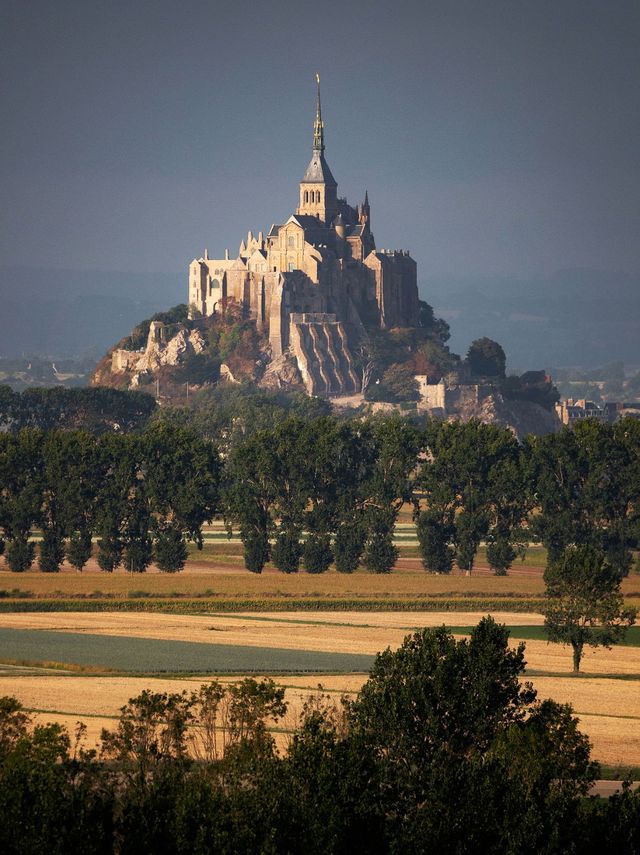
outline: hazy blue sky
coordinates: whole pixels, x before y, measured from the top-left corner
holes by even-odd
[[[222,0],[2,0],[0,30],[2,94],[0,264],[101,270],[178,271],[207,246],[212,254],[237,245],[247,229],[265,229],[294,212],[298,183],[311,153],[315,71],[321,73],[328,159],[342,195],[357,203],[368,186],[377,246],[409,248],[418,262],[420,280],[436,274],[537,276],[562,268],[588,267],[640,273],[640,2],[568,0],[487,0],[426,2],[362,0],[231,2]]]

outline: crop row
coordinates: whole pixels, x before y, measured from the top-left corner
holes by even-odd
[[[164,599],[160,598],[146,599],[131,598],[119,599],[10,599],[0,600],[0,612],[84,612],[117,611],[182,613],[230,612],[333,611],[495,611],[540,612],[545,601],[541,598],[471,597],[457,598],[435,597],[413,598],[281,598],[270,598],[196,599]]]

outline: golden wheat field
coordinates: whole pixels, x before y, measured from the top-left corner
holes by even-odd
[[[479,621],[482,612],[306,612],[187,615],[99,613],[0,614],[0,628],[49,630],[104,635],[239,645],[250,647],[276,647],[333,652],[374,653],[387,647],[398,647],[405,635],[418,627],[440,625],[467,627]],[[535,639],[525,642],[529,676],[541,696],[572,704],[581,722],[580,727],[592,738],[594,758],[609,765],[640,765],[640,647],[624,647],[586,652],[582,677],[572,677],[570,650]],[[166,679],[149,676],[136,677],[68,674],[48,671],[21,674],[11,670],[0,671],[0,695],[13,694],[42,721],[59,721],[72,730],[79,719],[86,723],[88,744],[96,744],[102,727],[113,727],[120,706],[144,688],[160,691],[191,691],[207,678]],[[327,691],[337,694],[357,692],[366,675],[305,676],[275,677],[277,682],[286,686],[290,712],[286,720],[278,725],[278,741],[281,746],[295,724],[302,701],[321,682]],[[541,615],[503,612],[494,615],[497,620],[513,626],[532,627],[541,624]]]
[[[76,572],[65,569],[61,573],[50,574],[33,571],[17,574],[4,570],[0,571],[0,590],[27,592],[39,597],[105,595],[126,597],[132,594],[197,596],[202,595],[230,598],[307,597],[365,598],[370,597],[407,597],[448,594],[464,596],[475,593],[517,596],[541,595],[544,589],[541,574],[500,577],[477,575],[466,576],[458,574],[443,576],[427,574],[414,565],[413,569],[395,571],[390,574],[377,575],[360,572],[353,574],[339,574],[333,570],[321,575],[302,573],[288,575],[273,571],[255,575],[243,570],[230,574],[224,567],[218,572],[210,568],[207,573],[186,571],[178,574],[155,573],[133,574],[120,570],[110,574],[97,571]],[[640,590],[640,582],[636,582],[635,589]]]

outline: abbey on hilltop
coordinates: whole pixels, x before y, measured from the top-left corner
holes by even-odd
[[[351,351],[366,328],[415,327],[419,312],[415,262],[405,250],[376,250],[368,196],[355,208],[337,194],[337,184],[325,159],[324,128],[321,112],[319,77],[312,157],[301,181],[297,211],[284,224],[272,226],[265,238],[262,232],[256,237],[250,232],[240,245],[238,256],[210,259],[207,252],[189,265],[189,305],[192,316],[223,312],[232,300],[249,316],[255,318],[259,328],[269,337],[272,360],[290,352],[295,358],[308,391],[313,394],[341,394],[360,391]]]

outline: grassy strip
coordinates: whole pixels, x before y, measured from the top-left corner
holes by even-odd
[[[605,765],[601,765],[600,770],[600,780],[620,781],[627,780],[636,782],[640,780],[640,766]]]
[[[112,611],[186,613],[230,612],[319,611],[407,611],[493,611],[539,612],[545,601],[541,598],[485,597],[442,598],[426,596],[419,598],[359,598],[355,599],[327,598],[272,597],[261,599],[238,598],[230,599],[185,598],[101,599],[10,599],[0,600],[0,613],[31,612],[89,612]]]
[[[548,641],[547,633],[543,625],[538,626],[524,625],[507,625],[511,638],[522,640],[533,640]],[[617,642],[618,646],[640,647],[640,627],[635,626],[628,629],[627,633],[624,640]],[[449,626],[447,627],[453,634],[470,634],[474,627],[470,626]]]
[[[543,677],[579,680],[587,679],[589,680],[596,679],[640,682],[640,673],[608,673],[581,671],[576,674],[572,671],[552,671],[529,668],[527,667],[525,673],[525,677]]]

